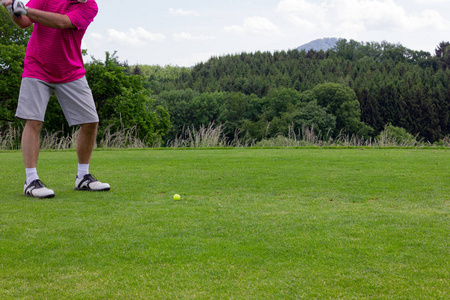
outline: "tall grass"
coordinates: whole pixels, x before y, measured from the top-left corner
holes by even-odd
[[[207,126],[201,126],[198,130],[192,127],[184,127],[182,133],[173,140],[168,142],[168,146],[174,148],[186,148],[184,147],[197,148],[224,147],[227,146],[227,140],[223,133],[223,125],[216,126],[215,128],[213,123],[211,123]]]
[[[137,131],[136,127],[129,128],[125,128],[119,131],[112,133],[109,126],[104,133],[99,142],[96,146],[102,148],[145,148],[149,146],[137,137]],[[40,148],[44,150],[55,150],[74,149],[76,148],[79,131],[79,128],[74,128],[71,134],[65,136],[62,131],[52,132],[45,131],[41,134],[40,141]],[[2,132],[0,130],[0,150],[15,150],[20,149],[20,144],[22,132],[20,129],[14,128],[11,127]],[[157,147],[159,145],[151,145]]]
[[[52,149],[61,150],[68,149],[72,149],[76,148],[76,145],[79,131],[77,129],[73,129],[71,134],[67,136],[63,136],[63,132],[56,132],[52,133],[50,132],[46,132],[42,135],[41,140],[41,149],[49,150]]]
[[[433,145],[422,140],[417,141],[416,137],[409,135],[408,138],[400,138],[386,127],[377,138],[366,138],[355,135],[348,134],[342,131],[336,137],[332,137],[329,131],[324,135],[319,131],[317,133],[313,126],[312,128],[303,127],[301,131],[295,133],[291,127],[289,130],[288,136],[280,135],[273,138],[263,140],[257,143],[256,146],[261,147],[301,147],[305,146],[322,147],[336,146],[353,147],[420,147],[431,146]],[[449,146],[450,137],[448,137],[442,141],[441,140],[440,146]]]
[[[202,148],[225,147],[251,147],[255,145],[255,140],[250,138],[246,135],[240,138],[241,132],[236,130],[233,140],[229,140],[224,133],[224,125],[222,124],[215,126],[215,123],[211,123],[207,126],[202,125],[198,130],[192,127],[187,127],[183,128],[182,133],[173,140],[167,142],[167,146],[173,148]]]
[[[444,147],[450,147],[450,135],[449,135],[445,137],[437,144]]]
[[[428,147],[433,146],[450,147],[450,135],[437,142],[432,144],[408,134],[402,137],[397,135],[387,127],[375,138],[366,138],[341,132],[338,136],[333,137],[330,132],[323,133],[316,131],[314,127],[309,128],[304,127],[296,133],[291,127],[286,135],[280,135],[259,141],[249,137],[244,131],[236,131],[233,138],[229,139],[224,133],[225,125],[211,123],[207,126],[203,125],[199,128],[187,127],[174,139],[166,142],[165,147],[176,148],[203,148],[226,147],[328,147],[332,146],[355,147]],[[158,148],[163,146],[161,140],[150,145],[139,138],[136,127],[122,129],[112,133],[110,125],[104,132],[96,146],[100,148]],[[60,132],[43,132],[41,138],[41,149],[54,149],[59,150],[76,148],[78,133],[78,128],[75,128],[67,137]],[[0,133],[0,150],[13,150],[20,149],[21,130],[11,127]]]
[[[148,146],[142,140],[137,137],[137,129],[136,125],[131,128],[122,128],[122,129],[111,134],[111,125],[106,128],[106,129],[104,134],[100,141],[98,146],[102,148],[145,148]]]
[[[15,150],[20,148],[21,132],[21,130],[17,128],[10,127],[4,131],[0,131],[0,150]]]

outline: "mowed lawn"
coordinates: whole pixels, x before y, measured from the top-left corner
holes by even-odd
[[[224,149],[200,150],[95,150],[90,171],[101,180],[111,184],[112,191],[100,193],[75,192],[76,154],[72,151],[41,151],[38,169],[41,178],[57,195],[51,200],[37,200],[22,196],[24,173],[21,152],[0,152],[1,177],[0,212],[0,299],[450,299],[450,151],[445,149]],[[181,201],[173,201],[172,195],[181,194]]]

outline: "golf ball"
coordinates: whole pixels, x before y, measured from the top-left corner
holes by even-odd
[[[178,194],[175,194],[173,197],[174,200],[180,200],[181,198],[182,197]]]

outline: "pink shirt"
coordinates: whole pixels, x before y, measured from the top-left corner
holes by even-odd
[[[22,77],[27,77],[39,79],[51,83],[64,83],[73,81],[83,77],[86,73],[81,52],[81,47],[82,39],[88,27],[98,13],[98,7],[95,0],[89,0],[85,3],[81,3],[76,0],[30,0],[26,6],[36,9],[67,15],[76,29],[58,29],[50,28],[31,20],[34,24],[34,28],[29,42],[27,48],[24,65],[24,71]]]

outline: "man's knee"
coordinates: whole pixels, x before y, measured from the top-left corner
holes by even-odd
[[[84,123],[86,124],[82,124],[81,127],[82,129],[90,131],[96,131],[98,126],[98,123]]]
[[[30,130],[34,132],[40,132],[41,128],[42,128],[43,122],[34,120],[28,120],[26,121],[25,130]]]

